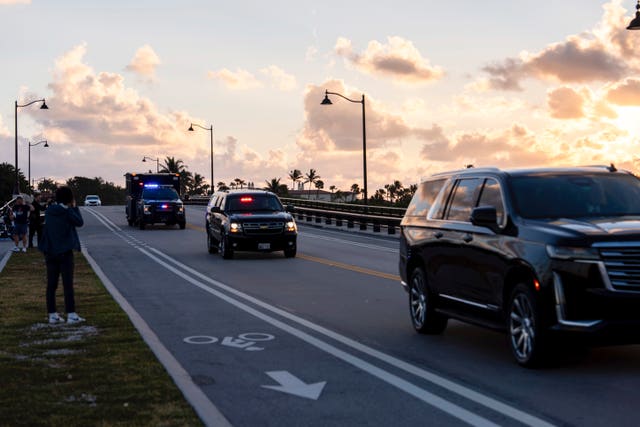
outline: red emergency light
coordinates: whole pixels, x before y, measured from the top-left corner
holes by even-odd
[[[253,198],[251,197],[241,197],[240,200],[242,203],[249,203],[253,201]]]

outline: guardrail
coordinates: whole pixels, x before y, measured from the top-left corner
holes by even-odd
[[[405,211],[405,208],[396,208],[376,206],[368,206],[327,202],[312,200],[281,198],[282,204],[295,206],[292,214],[300,221],[317,224],[332,225],[339,227],[355,228],[357,227],[361,230],[370,230],[374,232],[381,232],[384,228],[389,235],[395,235]],[[209,198],[198,197],[183,201],[188,205],[207,205]]]

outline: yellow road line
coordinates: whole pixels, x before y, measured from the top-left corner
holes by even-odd
[[[321,258],[316,257],[304,254],[297,254],[298,258],[319,263],[330,266],[344,269],[373,276],[387,279],[399,282],[402,279],[397,275],[390,274],[368,269],[347,264],[327,259]]]
[[[398,282],[401,280],[400,276],[381,272],[365,268],[355,266],[331,260],[298,253],[297,256],[298,258],[334,267],[365,274]],[[206,232],[205,228],[187,223],[187,228],[199,231]]]

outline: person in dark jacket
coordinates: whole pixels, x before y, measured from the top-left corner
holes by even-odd
[[[47,281],[46,300],[49,324],[63,323],[64,319],[56,312],[56,292],[58,285],[58,279],[61,275],[64,291],[65,308],[67,313],[67,323],[71,324],[81,322],[85,320],[76,314],[73,283],[74,265],[73,250],[80,250],[80,243],[76,228],[83,226],[83,219],[75,201],[72,190],[64,185],[56,190],[54,203],[48,207],[45,213],[45,224],[42,231],[42,238],[38,242],[38,248],[44,253],[47,271]]]
[[[33,247],[33,240],[35,235],[37,235],[37,240],[40,240],[42,231],[42,223],[41,214],[44,210],[44,206],[40,203],[41,197],[39,192],[35,192],[32,203],[31,202],[32,209],[30,213],[29,222],[29,236],[28,240],[29,242],[28,247],[31,248]]]

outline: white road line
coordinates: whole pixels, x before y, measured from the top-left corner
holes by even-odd
[[[342,351],[329,344],[290,326],[222,293],[191,277],[195,276],[201,280],[253,304],[337,341],[346,346],[384,362],[501,414],[527,425],[549,427],[554,426],[549,422],[457,383],[379,351],[259,300],[218,281],[210,278],[186,265],[175,260],[155,248],[137,248],[155,261],[194,285],[267,322],[351,364],[444,411],[457,418],[475,425],[480,425],[478,421],[493,423],[454,404],[430,393],[363,360]],[[426,398],[432,397],[445,406],[439,406]],[[190,276],[169,264],[173,264],[193,276]],[[473,422],[467,416],[480,419]],[[105,221],[112,222],[106,216]]]
[[[200,418],[208,426],[232,426],[226,418],[193,381],[191,377],[164,345],[140,315],[128,302],[117,289],[88,252],[87,248],[83,246],[82,252],[89,263],[108,291],[127,315],[144,340],[159,360]],[[115,233],[114,229],[91,209],[87,209],[108,229]]]

